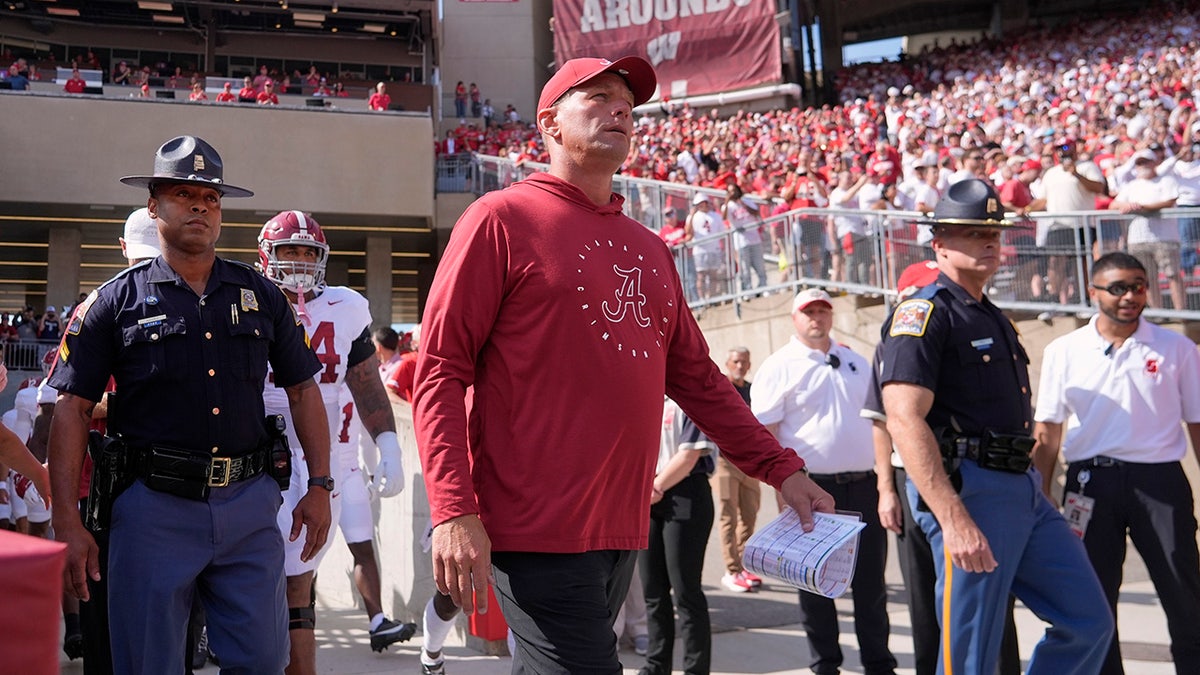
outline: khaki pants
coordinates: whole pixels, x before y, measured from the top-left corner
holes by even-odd
[[[761,498],[761,485],[759,481],[748,476],[722,456],[717,459],[715,472],[712,478],[713,491],[718,501],[721,550],[728,573],[737,574],[743,570],[742,560],[745,544],[754,531]]]

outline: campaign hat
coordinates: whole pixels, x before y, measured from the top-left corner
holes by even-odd
[[[196,184],[216,189],[225,197],[250,197],[254,194],[251,190],[227,184],[223,177],[223,165],[220,155],[209,143],[195,136],[179,136],[165,143],[156,151],[153,174],[127,176],[120,179],[123,184],[138,187],[148,187],[153,184],[163,182]]]
[[[572,59],[563,64],[542,89],[538,102],[537,111],[549,108],[571,89],[605,72],[612,72],[619,75],[625,80],[633,94],[635,106],[643,104],[652,97],[657,86],[657,78],[653,68],[649,62],[637,56],[626,56],[615,61],[599,58],[588,57]]]
[[[975,178],[969,178],[950,185],[946,193],[937,203],[931,216],[918,223],[926,225],[950,225],[988,227],[1012,227],[1018,224],[1004,218],[1004,213],[1000,198],[993,187],[988,182]]]

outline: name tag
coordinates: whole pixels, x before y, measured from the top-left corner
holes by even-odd
[[[168,317],[164,314],[138,319],[137,324],[140,326],[155,326],[160,324]]]

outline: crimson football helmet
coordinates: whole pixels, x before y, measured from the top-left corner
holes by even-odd
[[[326,265],[328,259],[329,247],[319,224],[311,215],[295,210],[281,212],[266,222],[258,237],[259,269],[266,277],[287,290],[302,294],[324,286]],[[282,245],[293,245],[313,247],[317,252],[316,262],[280,260],[277,256],[275,248]]]

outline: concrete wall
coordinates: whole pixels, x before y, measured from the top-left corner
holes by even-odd
[[[223,155],[226,182],[255,190],[255,197],[227,204],[226,208],[276,210],[300,203],[313,212],[420,217],[429,222],[434,216],[433,191],[432,127],[429,116],[385,113],[337,113],[319,110],[201,105],[143,99],[43,96],[16,92],[0,95],[0,137],[5,138],[0,167],[5,183],[3,201],[49,204],[127,205],[142,202],[146,196],[116,182],[123,175],[151,173],[155,151],[163,141],[183,133],[204,137]]]
[[[453,96],[455,86],[460,79],[466,86],[475,81],[485,99],[490,99],[498,115],[511,103],[524,121],[533,120],[537,96],[550,74],[547,68],[552,58],[548,25],[551,3],[547,0],[517,0],[513,2],[448,2],[443,5],[445,13],[440,43],[442,118],[452,118],[454,114]]]

